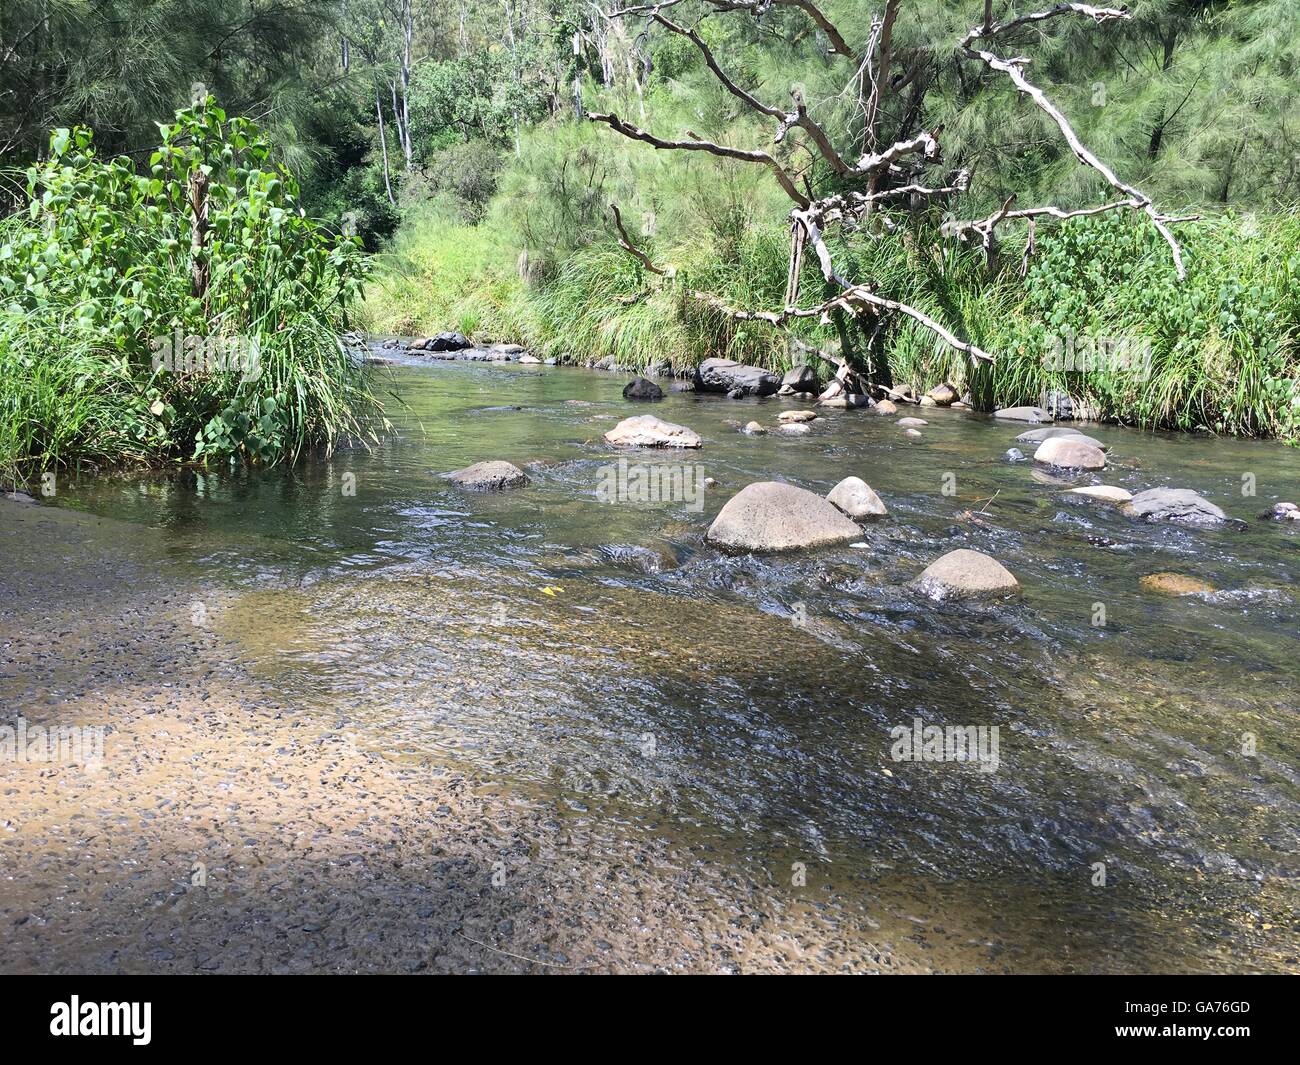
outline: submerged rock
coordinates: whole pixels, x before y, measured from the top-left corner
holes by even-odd
[[[816,412],[809,410],[787,410],[781,412],[778,416],[778,420],[783,423],[809,422],[815,420],[818,416]]]
[[[784,422],[778,426],[778,431],[784,435],[796,436],[811,435],[811,428],[808,424],[801,422]]]
[[[615,446],[647,447],[699,448],[702,442],[698,434],[684,426],[664,421],[651,415],[642,415],[624,419],[604,434],[604,439]]]
[[[913,439],[920,439],[922,435],[919,430],[912,428],[906,428],[904,431],[904,435]]]
[[[986,554],[968,549],[957,549],[946,554],[931,564],[913,583],[922,591],[933,598],[967,598],[1010,595],[1018,592],[1019,585],[1015,577],[1000,563]]]
[[[923,419],[912,417],[902,417],[895,424],[902,428],[919,427],[927,425],[927,421]]]
[[[860,519],[885,516],[888,511],[876,492],[860,478],[850,476],[840,481],[827,495],[826,499],[851,518]]]
[[[1170,572],[1162,572],[1141,577],[1139,582],[1142,587],[1150,590],[1172,595],[1202,594],[1214,592],[1214,587],[1201,579]]]
[[[625,385],[622,392],[623,398],[629,400],[659,400],[663,398],[664,394],[660,386],[644,377],[636,377]]]
[[[511,463],[499,460],[479,462],[463,469],[444,474],[446,478],[458,486],[469,490],[490,491],[518,487],[528,483],[527,475]]]
[[[745,425],[741,431],[748,435],[763,435],[767,433],[767,429],[760,423],[756,421],[750,421]]]
[[[999,419],[1035,423],[1052,421],[1051,415],[1043,408],[1031,406],[1021,406],[1017,407],[1006,408],[993,412],[993,417]]]
[[[706,534],[706,541],[725,548],[743,551],[779,551],[813,547],[856,539],[860,533],[859,527],[827,499],[793,485],[771,481],[752,483],[733,496],[721,510]]]
[[[732,360],[714,358],[703,361],[695,372],[694,382],[696,391],[722,393],[738,392],[742,395],[767,395],[775,393],[781,385],[781,378],[761,367],[742,364]]]
[[[1133,496],[1129,491],[1116,486],[1098,485],[1070,489],[1065,493],[1112,503],[1126,503],[1132,500]]]
[[[1011,448],[1004,453],[1004,457],[1007,461],[1014,462],[1020,462],[1027,461],[1027,458],[1022,451],[1016,448]]]
[[[1047,439],[1040,444],[1034,455],[1035,461],[1058,467],[1076,469],[1100,469],[1106,466],[1106,456],[1100,449],[1089,444],[1076,437],[1061,436]]]
[[[1168,521],[1195,526],[1220,524],[1227,520],[1227,516],[1223,510],[1195,492],[1187,489],[1155,488],[1136,494],[1125,507],[1125,514],[1148,521]]]

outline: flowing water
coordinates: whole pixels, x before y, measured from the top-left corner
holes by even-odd
[[[449,362],[385,367],[398,433],[373,450],[351,449],[286,470],[85,479],[61,485],[57,503],[153,531],[171,573],[234,596],[216,620],[250,667],[294,705],[330,713],[385,758],[463,766],[513,801],[547,804],[611,853],[666,839],[760,898],[778,899],[802,876],[850,928],[917,928],[938,968],[1085,970],[1300,970],[1300,722],[1300,624],[1297,620],[1300,525],[1255,520],[1276,500],[1300,501],[1300,452],[1274,444],[1089,428],[1112,449],[1103,475],[1061,476],[1002,458],[1021,426],[930,408],[919,440],[869,412],[826,412],[806,437],[744,436],[737,427],[804,403],[676,394],[635,410],[619,396],[625,377],[571,368]],[[722,503],[749,481],[780,479],[823,493],[848,474],[866,479],[890,508],[855,544],[779,557],[727,557],[702,541]],[[695,453],[632,453],[628,460],[717,481],[699,497],[607,503],[597,491],[619,457],[601,438],[618,417],[647,412],[695,428],[705,445]],[[1116,508],[1062,495],[1067,486],[1192,487],[1247,525],[1198,530],[1133,522]],[[986,606],[930,602],[908,586],[929,561],[958,546],[998,557],[1022,583],[1020,599]],[[893,760],[891,728],[924,724],[998,727],[998,765]],[[464,494],[438,475],[484,459],[506,459],[527,470],[529,486],[500,494]],[[1142,575],[1173,571],[1209,581],[1213,593],[1170,597],[1141,586]]]

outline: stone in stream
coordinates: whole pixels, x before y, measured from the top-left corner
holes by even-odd
[[[801,422],[786,422],[779,425],[777,431],[784,435],[793,436],[811,435],[811,426]]]
[[[732,550],[765,552],[808,548],[857,539],[860,528],[828,500],[814,493],[790,484],[770,481],[751,483],[726,502],[706,534],[707,542]]]
[[[850,476],[839,482],[828,494],[826,499],[851,518],[862,519],[884,516],[887,514],[887,509],[877,494],[860,478]]]
[[[623,398],[629,400],[659,400],[663,398],[664,394],[660,386],[644,377],[636,377],[625,385],[622,392]]]
[[[1051,415],[1044,409],[1032,406],[1020,406],[1016,407],[1006,408],[993,412],[993,417],[997,419],[1035,423],[1052,421]]]
[[[1075,429],[1060,427],[1050,427],[1026,431],[1015,438],[1015,443],[1040,443],[1048,439],[1059,437],[1069,437],[1080,440],[1103,451],[1110,450],[1108,445]]]
[[[1111,503],[1121,504],[1129,502],[1133,498],[1130,492],[1117,486],[1097,485],[1069,489],[1065,494],[1076,495]]]
[[[469,490],[492,491],[518,487],[528,483],[528,478],[524,472],[509,462],[497,460],[476,463],[463,469],[451,472],[443,476],[458,486]]]
[[[1124,509],[1127,515],[1150,522],[1166,521],[1195,526],[1222,524],[1228,517],[1223,510],[1195,492],[1187,489],[1154,488],[1135,494]]]
[[[0,499],[4,499],[12,502],[24,504],[35,504],[37,501],[34,497],[27,493],[10,486],[0,487]]]
[[[703,361],[695,372],[694,381],[696,391],[732,394],[738,391],[742,396],[774,394],[779,388],[782,380],[777,375],[761,367],[742,364],[732,360],[713,358]]]
[[[1203,594],[1215,592],[1214,587],[1203,580],[1171,572],[1162,572],[1141,577],[1139,582],[1142,587],[1146,589],[1172,595]]]
[[[943,383],[932,388],[925,394],[935,405],[943,407],[950,406],[959,399],[957,390],[951,384]]]
[[[933,598],[971,598],[1014,594],[1019,591],[1019,585],[1015,577],[1000,563],[988,555],[968,549],[957,549],[942,556],[925,569],[914,583],[923,593]]]
[[[1035,461],[1052,466],[1074,469],[1100,469],[1106,466],[1106,456],[1101,450],[1074,437],[1065,436],[1051,438],[1042,442],[1034,454]]]
[[[816,372],[810,367],[806,365],[801,365],[793,368],[786,373],[781,380],[780,390],[790,389],[788,394],[807,393],[818,393],[820,388]]]
[[[923,436],[917,429],[911,428],[904,429],[904,435],[912,439],[919,439]]]
[[[843,393],[838,395],[818,400],[820,406],[831,408],[850,409],[863,408],[871,406],[871,401],[869,397],[863,394],[853,393]]]
[[[472,347],[471,343],[463,334],[456,332],[442,332],[424,341],[423,349],[434,352],[453,351],[458,351]]]
[[[788,410],[780,412],[778,419],[781,423],[808,422],[815,420],[818,416],[815,411],[807,410]]]
[[[756,421],[750,421],[740,431],[748,435],[763,435],[767,433],[767,429],[760,423]]]
[[[695,432],[684,426],[664,421],[649,414],[624,419],[603,435],[608,443],[618,446],[647,447],[696,448],[701,447],[701,439]]]
[[[524,354],[519,357],[520,364],[532,365],[541,364],[542,360],[530,354]]]
[[[878,415],[891,415],[896,413],[898,409],[896,404],[889,399],[879,400],[874,409]]]
[[[1018,448],[1012,448],[1004,453],[1004,458],[1010,462],[1018,462],[1027,461],[1026,456]]]
[[[902,417],[895,424],[902,428],[920,427],[928,424],[927,420],[913,417]]]
[[[1295,503],[1287,502],[1279,502],[1269,510],[1260,515],[1261,518],[1278,521],[1300,521],[1300,508]]]

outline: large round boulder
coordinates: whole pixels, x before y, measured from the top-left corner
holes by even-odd
[[[424,350],[436,352],[451,351],[459,351],[472,347],[472,343],[462,334],[458,332],[443,332],[425,340],[422,346]]]
[[[887,509],[875,491],[859,478],[850,476],[842,480],[829,492],[826,499],[850,517],[859,520],[887,515]]]
[[[1075,437],[1061,436],[1049,438],[1041,443],[1034,454],[1035,461],[1054,466],[1073,469],[1100,469],[1105,467],[1106,461],[1105,454],[1099,449]]]
[[[644,377],[636,377],[625,385],[622,391],[623,398],[629,400],[659,400],[663,398],[664,394],[660,386]]]
[[[702,442],[698,434],[684,426],[664,421],[649,414],[625,418],[603,435],[608,443],[618,446],[634,447],[699,448]]]
[[[1220,524],[1227,520],[1227,516],[1223,510],[1195,492],[1187,489],[1154,488],[1136,494],[1124,508],[1125,514],[1148,522],[1166,521],[1195,526]]]
[[[957,549],[942,556],[925,569],[914,583],[922,592],[934,598],[969,598],[1010,595],[1018,592],[1019,585],[1015,577],[995,559],[983,553],[967,549]]]
[[[923,398],[929,398],[935,405],[943,407],[950,406],[959,399],[959,394],[954,386],[948,383],[943,383],[930,389]]]
[[[732,360],[713,358],[703,361],[695,372],[694,382],[696,391],[732,394],[737,391],[744,395],[769,395],[777,392],[781,385],[781,377],[761,367],[742,364]]]
[[[521,469],[506,461],[494,460],[476,463],[466,468],[448,473],[444,475],[449,481],[464,489],[478,491],[495,491],[518,487],[528,483],[528,478]]]
[[[752,483],[733,496],[722,508],[706,534],[707,542],[730,550],[764,552],[809,548],[852,540],[860,535],[859,527],[827,499],[791,484],[770,481]]]

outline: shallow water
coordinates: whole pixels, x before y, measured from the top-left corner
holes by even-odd
[[[288,470],[64,481],[56,502],[153,530],[170,573],[237,597],[213,618],[254,669],[297,704],[335,714],[366,746],[393,758],[465,765],[503,794],[549,804],[610,853],[662,838],[765,892],[776,910],[798,866],[850,928],[915,922],[939,968],[1082,970],[1300,970],[1300,745],[1299,528],[1254,519],[1276,500],[1300,501],[1300,452],[1279,445],[1087,428],[1112,448],[1105,473],[1063,478],[1001,457],[1024,426],[930,408],[919,441],[869,412],[827,412],[800,438],[742,436],[737,426],[806,403],[678,394],[634,409],[619,396],[625,377],[569,368],[447,362],[387,368],[398,434],[372,451],[353,449]],[[780,478],[823,493],[848,474],[868,481],[891,510],[853,545],[770,559],[724,556],[702,542],[720,506],[747,482]],[[632,453],[632,463],[687,465],[718,483],[693,502],[602,503],[596,489],[616,455],[600,435],[627,413],[648,413],[695,428],[705,447],[689,455]],[[1062,496],[1066,486],[1193,487],[1248,525],[1201,531],[1133,522],[1109,506]],[[960,546],[997,556],[1024,587],[1018,602],[979,606],[931,603],[907,587],[931,559]],[[893,761],[891,728],[924,723],[999,727],[999,766]],[[524,490],[492,495],[462,494],[437,475],[487,458],[514,461],[532,480]],[[1215,586],[1213,594],[1171,597],[1143,589],[1139,577],[1164,570],[1195,575]]]

